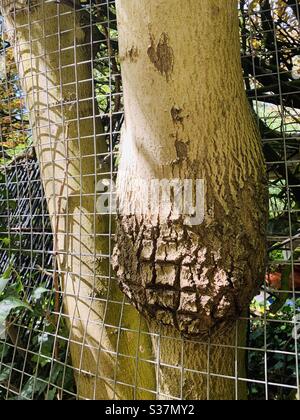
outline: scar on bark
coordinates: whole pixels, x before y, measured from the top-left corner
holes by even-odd
[[[174,53],[172,48],[169,44],[169,38],[167,33],[162,33],[159,41],[157,45],[156,44],[155,38],[150,32],[150,41],[151,43],[149,47],[147,52],[151,62],[153,63],[155,67],[162,75],[166,77],[167,81],[169,81],[174,67]]]
[[[127,56],[132,63],[137,62],[137,60],[139,56],[139,52],[137,47],[133,46],[130,49],[126,50],[125,57],[123,58],[127,58]]]
[[[211,11],[212,15],[215,16],[220,14],[221,8],[217,6],[213,5]]]
[[[181,161],[187,158],[188,156],[188,144],[183,142],[183,141],[176,140],[175,142],[175,146],[177,155],[177,158]]]
[[[171,113],[172,119],[175,124],[179,124],[183,125],[184,119],[184,117],[182,115],[183,109],[176,106],[173,106],[171,110]]]

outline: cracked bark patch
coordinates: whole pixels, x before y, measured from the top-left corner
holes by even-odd
[[[166,325],[173,326],[184,336],[205,336],[216,327],[224,329],[240,316],[258,290],[260,278],[264,278],[260,272],[264,256],[262,251],[261,258],[257,258],[257,249],[237,243],[235,245],[239,251],[235,253],[232,247],[232,241],[238,242],[236,238],[230,236],[230,232],[223,231],[229,240],[216,249],[216,238],[217,232],[213,229],[209,231],[201,227],[195,231],[179,222],[153,225],[150,221],[145,219],[139,220],[135,217],[120,217],[117,233],[117,244],[114,251],[113,264],[121,290],[123,291],[140,312],[150,319],[154,319]],[[138,228],[140,233],[137,237],[133,234]]]

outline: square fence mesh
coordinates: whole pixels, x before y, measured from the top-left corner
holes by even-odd
[[[210,340],[192,342],[159,329],[148,331],[141,317],[133,324],[127,321],[132,315],[130,303],[121,295],[114,293],[116,280],[109,263],[113,247],[115,220],[113,213],[107,216],[107,229],[91,240],[107,242],[99,253],[95,246],[92,253],[84,245],[79,248],[75,241],[84,243],[85,232],[74,225],[89,226],[97,211],[78,215],[71,231],[74,209],[70,207],[63,211],[64,201],[72,202],[66,189],[64,176],[73,165],[79,168],[73,180],[75,201],[89,200],[89,196],[109,198],[111,193],[80,189],[80,183],[95,183],[98,177],[115,180],[118,171],[120,134],[124,118],[121,75],[118,53],[118,36],[115,2],[107,0],[8,1],[0,0],[2,13],[0,31],[0,371],[0,399],[48,399],[151,398],[180,400],[201,395],[192,389],[195,384],[205,388],[205,398],[212,399],[217,380],[234,383],[234,399],[240,399],[240,385],[246,385],[249,400],[294,400],[300,397],[299,342],[300,300],[300,148],[300,5],[298,0],[239,0],[241,55],[246,91],[261,133],[269,180],[270,210],[268,229],[268,268],[260,294],[252,302],[249,313],[236,324],[248,325],[247,347],[238,342],[225,346]],[[233,352],[234,371],[211,362],[211,354],[219,351]],[[82,257],[85,262],[80,275],[76,287],[62,287]],[[80,161],[72,146],[80,136],[79,150],[84,140],[90,144]],[[203,364],[193,364],[186,351],[201,352],[205,355]],[[58,253],[73,260],[64,272],[58,264]],[[47,153],[42,152],[33,140],[39,136],[44,137],[42,142],[49,145]],[[92,291],[80,280],[82,270],[91,277]],[[164,348],[176,348],[176,363],[165,355]],[[149,371],[150,376],[153,368],[155,378],[142,382],[140,370]],[[52,147],[55,136],[62,140],[60,152],[55,154]],[[51,213],[62,218],[66,225],[51,224]],[[151,339],[157,351],[145,352],[144,343]],[[49,208],[45,196],[53,182],[52,203]],[[159,385],[164,377],[172,377],[173,387]],[[96,275],[96,265],[106,263],[106,272]],[[240,371],[239,364],[242,357],[247,359],[247,371]],[[91,174],[84,166],[89,159],[96,170]],[[81,318],[82,304],[90,307],[85,318]],[[66,241],[65,256],[59,247],[59,240]],[[103,317],[98,318],[93,314],[98,304]],[[132,346],[121,344],[126,336],[133,342]],[[21,21],[12,19],[22,7]],[[69,299],[69,311],[63,308],[64,299]],[[63,148],[65,143],[71,144],[65,154]],[[109,316],[112,309],[118,314],[115,318]],[[24,80],[27,87],[27,99],[24,90]],[[100,280],[104,290],[96,286]],[[34,74],[28,70],[36,65]],[[97,142],[105,145],[98,150]],[[93,364],[86,363],[90,356]],[[99,394],[100,386],[106,390]]]

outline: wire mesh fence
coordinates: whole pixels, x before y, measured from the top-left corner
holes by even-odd
[[[110,0],[13,2],[1,0],[0,124],[0,399],[109,399],[132,398],[164,399],[214,398],[215,389],[233,383],[232,398],[241,399],[240,386],[246,386],[247,398],[255,400],[296,400],[300,396],[299,343],[300,299],[299,210],[300,193],[299,156],[300,116],[300,4],[294,0],[240,0],[239,5],[241,56],[246,92],[261,134],[269,181],[268,265],[260,293],[253,301],[247,313],[236,322],[236,337],[232,343],[222,343],[214,339],[187,339],[161,327],[149,328],[124,296],[118,292],[115,275],[110,265],[114,241],[115,214],[99,214],[96,207],[97,200],[109,200],[115,191],[96,188],[98,180],[115,181],[118,172],[120,135],[124,120],[122,84],[118,48],[118,35],[115,2]],[[218,354],[221,359],[225,352],[232,354],[233,368],[212,361]],[[239,342],[239,328],[248,329],[246,345]],[[162,386],[163,378],[171,378],[172,385]],[[243,357],[247,362],[246,371],[239,368]],[[201,352],[203,356],[201,364],[195,355]],[[104,226],[95,221],[99,217],[105,220]],[[79,210],[83,202],[87,203],[85,211]],[[166,349],[174,349],[172,357],[168,355]],[[152,341],[152,351],[146,350]],[[98,265],[104,266],[99,275]]]

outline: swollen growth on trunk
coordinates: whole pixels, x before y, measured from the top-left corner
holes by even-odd
[[[114,264],[122,290],[146,317],[174,327],[186,336],[205,335],[216,328],[227,328],[245,309],[257,291],[264,276],[265,262],[265,231],[267,212],[266,179],[260,139],[245,96],[241,67],[237,5],[235,0],[185,1],[178,0],[166,1],[117,0],[121,60],[125,102],[125,125],[122,136],[121,157],[118,181],[119,214]]]

